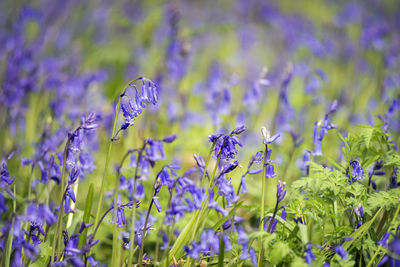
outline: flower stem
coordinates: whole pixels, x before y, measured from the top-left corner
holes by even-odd
[[[136,204],[133,208],[131,218],[132,223],[131,227],[130,240],[130,246],[128,260],[128,265],[126,266],[132,266],[133,257],[134,251],[133,252],[135,233],[135,228],[136,208]],[[144,143],[138,154],[136,161],[136,166],[134,178],[134,179],[133,199],[135,203],[136,184],[137,174],[138,176],[139,163],[140,159],[145,148],[147,143],[145,140]]]
[[[263,170],[264,168],[262,179],[262,191],[261,202],[260,207],[261,205],[260,216],[260,221],[259,230],[260,232],[263,231],[264,214],[265,198],[265,191],[266,183],[265,179],[266,171],[266,166],[265,166],[267,158],[268,147],[269,146],[265,145],[265,149],[263,165]],[[259,239],[259,249],[258,266],[262,266],[261,261],[262,263],[264,255],[263,247],[263,243],[262,236],[260,236]]]
[[[278,209],[278,207],[279,201],[277,200],[273,215],[271,218],[271,220],[267,231],[270,232],[271,232],[271,227],[272,229],[273,222],[276,216]]]
[[[113,139],[110,139],[107,156],[106,157],[105,168],[104,166],[103,176],[101,182],[99,197],[96,214],[95,219],[95,225],[97,225],[98,224],[101,210],[102,202],[103,198],[102,197],[104,193],[104,181],[106,176],[111,154],[113,143]],[[114,120],[113,128],[111,136],[113,137],[115,133],[118,116],[119,112],[120,102],[120,98],[119,98],[115,113]]]
[[[144,242],[147,229],[147,227],[148,221],[152,206],[154,202],[153,197],[148,208],[147,212],[144,225],[143,227],[143,231],[142,235],[140,251],[139,254],[139,258],[138,262],[140,267],[142,266],[143,255],[144,249]]]
[[[60,250],[62,243],[63,238],[62,237],[62,224],[64,212],[63,205],[63,201],[65,188],[66,172],[66,164],[68,152],[68,150],[71,140],[72,135],[71,134],[68,138],[64,149],[63,164],[61,179],[60,192],[60,199],[59,203],[60,203],[55,233],[53,238],[52,247],[51,266],[53,265],[57,251],[57,249]]]

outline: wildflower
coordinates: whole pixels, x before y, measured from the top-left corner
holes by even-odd
[[[310,243],[308,243],[307,246],[305,260],[306,258],[306,263],[309,265],[311,265],[313,260],[315,260],[316,259],[312,251],[312,247]]]
[[[269,163],[267,163],[265,164],[266,168],[266,171],[265,178],[272,178],[276,176],[276,173],[275,173],[273,164]]]
[[[135,118],[139,116],[142,112],[143,108],[146,108],[147,103],[152,103],[154,106],[158,100],[158,89],[154,82],[144,77],[140,77],[131,83],[120,96],[122,98],[126,97],[126,102],[121,104],[121,108],[125,122],[121,125],[120,130],[126,130],[130,126],[134,125]],[[141,81],[142,87],[141,93],[136,84],[137,81]],[[133,91],[132,94],[134,94],[134,98],[131,96],[129,91]],[[112,138],[115,139],[115,137]]]
[[[282,201],[286,194],[286,190],[284,190],[285,188],[285,182],[279,181],[278,182],[277,187],[277,191],[276,195],[277,197],[277,201],[278,203]]]
[[[345,259],[349,258],[348,257],[348,254],[347,253],[341,245],[340,245],[336,247],[335,248],[335,252],[341,256],[342,260]]]
[[[353,209],[357,216],[361,217],[359,218],[364,218],[364,214],[363,207],[360,203],[360,205],[356,207],[353,207]]]
[[[349,175],[349,171],[347,171],[347,175],[353,184],[356,180],[363,180],[364,171],[359,162],[360,161],[355,160],[351,160],[353,161],[350,161],[350,164],[352,168]]]
[[[224,135],[220,134],[216,135],[210,135],[209,138],[210,142],[215,142],[215,147],[214,151],[215,157],[218,157],[221,152],[221,159],[234,159],[237,152],[236,145],[242,146],[242,144],[241,144],[236,136],[243,132],[246,128],[243,126],[241,126],[236,128],[228,135]]]
[[[390,236],[390,232],[386,232],[388,233],[385,233],[381,240],[376,243],[380,245],[380,246],[387,247],[388,243],[388,239]]]

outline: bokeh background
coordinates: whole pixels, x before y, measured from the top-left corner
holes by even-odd
[[[81,115],[95,111],[101,118],[101,126],[90,141],[89,151],[94,157],[93,169],[81,181],[77,198],[77,209],[83,209],[89,183],[94,181],[97,193],[104,166],[117,97],[128,81],[142,75],[151,79],[159,86],[159,102],[145,110],[128,131],[123,132],[113,150],[106,191],[111,191],[115,177],[114,167],[128,149],[140,146],[144,138],[161,139],[170,134],[178,134],[178,139],[172,144],[166,145],[166,158],[154,167],[153,175],[166,163],[179,163],[183,171],[196,165],[192,153],[206,156],[210,147],[207,136],[214,133],[229,132],[237,125],[246,125],[247,130],[240,138],[243,145],[238,154],[239,163],[245,167],[250,157],[263,148],[260,128],[264,126],[281,136],[273,146],[273,158],[278,178],[289,183],[304,175],[301,168],[305,151],[313,149],[313,125],[323,119],[333,103],[337,103],[337,110],[330,118],[344,136],[351,130],[357,131],[356,125],[367,124],[373,125],[389,118],[394,142],[399,145],[399,117],[393,117],[390,108],[400,92],[399,62],[400,40],[400,1],[341,1],[337,0],[259,1],[254,0],[222,1],[106,1],[19,1],[3,0],[0,4],[0,143],[2,159],[15,152],[8,165],[14,171],[18,191],[26,194],[30,170],[21,166],[21,159],[35,157],[38,145],[48,142],[48,149],[55,152],[62,151],[66,133],[78,125]],[[341,147],[336,131],[329,131],[322,144],[322,152],[333,161],[342,162],[340,154]],[[261,173],[248,179],[249,192],[245,197],[247,206],[256,208],[260,200]],[[104,226],[99,234],[104,241],[95,251],[99,260],[106,261],[111,253],[111,224]],[[51,201],[55,196],[48,193],[46,184],[40,183],[40,169],[34,169],[33,178],[36,182],[32,193],[40,200]],[[255,213],[248,209],[239,214],[248,220],[250,228],[258,223]],[[270,181],[267,198],[270,206],[274,203],[275,181]],[[244,168],[238,168],[231,176],[235,188],[239,183]],[[151,233],[146,246],[153,246],[158,235]],[[124,174],[128,177],[133,174],[127,168]],[[110,205],[111,200],[106,198],[104,206]]]

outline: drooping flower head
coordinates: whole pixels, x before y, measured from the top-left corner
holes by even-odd
[[[221,152],[221,159],[234,159],[236,155],[238,152],[236,148],[236,145],[242,146],[242,145],[238,139],[237,136],[246,130],[246,126],[241,126],[236,128],[228,135],[218,134],[214,134],[209,136],[209,141],[213,143],[215,143],[215,147],[214,152],[215,157],[218,157]]]
[[[155,83],[149,79],[144,77],[140,77],[130,82],[125,90],[120,96],[122,99],[121,108],[125,122],[121,125],[120,130],[126,130],[130,126],[134,125],[135,118],[139,116],[149,103],[156,104],[158,100],[158,89]],[[141,82],[141,89],[138,88],[138,82]]]

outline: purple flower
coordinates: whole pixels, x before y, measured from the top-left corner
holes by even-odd
[[[130,126],[134,125],[134,119],[142,113],[142,109],[146,107],[147,103],[152,103],[154,106],[157,102],[158,98],[158,89],[154,82],[144,77],[141,77],[131,82],[120,97],[125,98],[126,102],[121,104],[121,108],[125,122],[121,126],[120,130],[126,130]],[[141,80],[142,88],[142,92],[138,89],[136,83]],[[112,138],[115,139],[115,137]]]
[[[171,135],[170,135],[164,138],[162,141],[168,143],[172,143],[177,137],[177,135],[175,134]]]
[[[155,196],[152,198],[155,205],[159,213],[160,211],[161,213],[161,205],[158,199],[160,198]]]
[[[284,198],[286,194],[285,186],[285,182],[283,182],[279,180],[277,186],[277,192],[276,194],[278,203],[279,202],[281,202]]]
[[[335,252],[341,256],[342,260],[345,259],[349,258],[348,257],[348,254],[347,253],[341,245],[340,245],[336,247],[335,248]]]
[[[351,180],[353,183],[358,180],[363,180],[364,171],[359,162],[360,161],[355,160],[351,160],[350,163],[352,170],[350,171],[350,175],[348,172],[347,175]]]
[[[275,173],[273,164],[269,163],[266,163],[266,169],[265,178],[272,178],[276,176],[276,173]]]
[[[310,243],[307,244],[306,255],[305,254],[306,263],[309,265],[313,264],[312,263],[312,261],[316,259],[312,251],[312,247]]]
[[[216,135],[210,135],[209,138],[210,142],[215,142],[214,154],[216,158],[217,157],[218,157],[221,152],[221,159],[234,159],[236,154],[238,153],[237,148],[236,150],[236,145],[242,146],[242,144],[241,144],[236,136],[237,135],[241,133],[245,130],[245,126],[243,126],[233,130],[229,135],[224,135],[220,134]]]
[[[364,218],[364,214],[363,207],[360,203],[360,205],[356,207],[353,207],[353,209],[357,216],[361,217],[359,218]]]
[[[380,245],[380,246],[387,247],[388,243],[388,239],[390,236],[390,232],[386,232],[388,233],[385,233],[381,240],[376,243]]]

